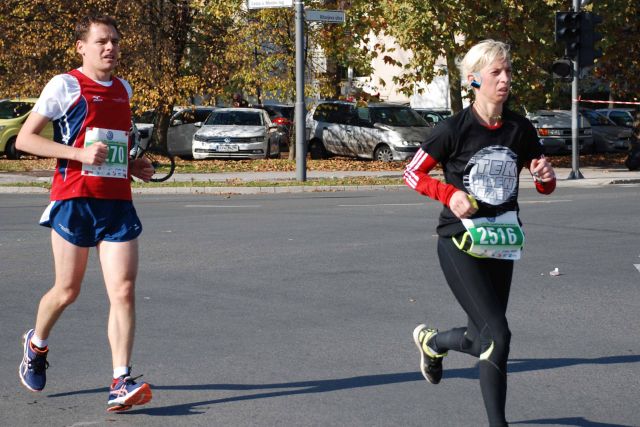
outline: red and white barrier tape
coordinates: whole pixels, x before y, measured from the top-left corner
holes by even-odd
[[[611,104],[618,105],[616,104],[629,105],[640,105],[640,102],[620,101],[612,101],[592,100],[585,100],[580,98],[576,101],[579,102],[588,103],[607,104]]]

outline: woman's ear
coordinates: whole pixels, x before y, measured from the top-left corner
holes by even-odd
[[[474,72],[467,76],[469,84],[472,87],[479,89],[481,85],[482,79],[479,72]]]

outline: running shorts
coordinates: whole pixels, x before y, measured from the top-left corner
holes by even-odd
[[[124,242],[133,240],[141,234],[142,230],[141,222],[131,201],[88,198],[74,198],[65,200],[52,201],[45,210],[40,220],[40,225],[54,229],[59,235],[72,244],[82,247],[95,247],[100,241],[119,242]]]

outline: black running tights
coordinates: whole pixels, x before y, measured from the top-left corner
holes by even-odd
[[[441,267],[449,286],[468,317],[468,327],[461,327],[438,333],[430,346],[439,353],[452,350],[469,354],[480,358],[479,367],[480,386],[490,426],[507,426],[505,415],[505,408],[507,385],[507,362],[511,335],[506,317],[506,312],[513,271],[513,261],[473,257],[463,252],[456,247],[450,238],[440,237],[438,241],[438,253]]]

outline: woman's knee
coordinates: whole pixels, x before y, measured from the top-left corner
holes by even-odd
[[[510,346],[511,336],[511,332],[506,324],[505,325],[497,328],[493,328],[490,332],[487,327],[481,334],[481,350],[480,359],[490,359],[495,362],[504,360],[508,357]]]

